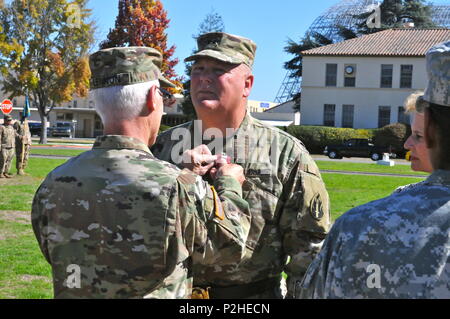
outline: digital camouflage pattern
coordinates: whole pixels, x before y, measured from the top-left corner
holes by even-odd
[[[251,40],[240,36],[219,32],[211,32],[199,36],[197,40],[198,47],[198,51],[194,54],[186,58],[185,62],[193,61],[199,58],[208,57],[224,62],[234,64],[239,64],[243,63],[252,68],[256,51],[256,44]]]
[[[450,171],[439,170],[435,172],[423,182],[387,197],[350,210],[338,219],[333,226],[318,257],[311,265],[302,284],[297,287],[296,296],[303,298],[450,298],[450,264],[449,260],[450,250],[449,242],[450,234]]]
[[[226,176],[218,178],[214,185],[215,191],[198,176],[187,170],[181,171],[171,164],[156,159],[145,144],[131,137],[109,135],[97,138],[93,149],[73,158],[50,173],[39,188],[33,201],[32,212],[33,229],[42,251],[52,268],[55,298],[190,298],[192,284],[192,265],[197,263],[206,265],[237,264],[244,256],[249,224],[248,204],[243,200],[241,186],[235,179]],[[80,288],[76,287],[71,271],[75,265],[80,267]]]
[[[16,140],[16,168],[18,171],[26,168],[28,161],[31,146],[32,142],[31,138],[31,134],[27,120],[24,120],[23,124],[18,121],[13,126],[17,133]]]
[[[194,122],[186,123],[161,133],[151,151],[160,159],[180,165],[183,150],[191,149],[201,144],[207,144],[213,154],[220,154],[224,152],[231,157],[231,162],[243,166],[246,179],[243,186],[243,197],[249,204],[252,217],[252,222],[247,246],[253,249],[251,256],[239,265],[233,264],[195,267],[194,286],[212,287],[216,286],[229,287],[262,281],[281,276],[284,270],[287,274],[288,297],[292,297],[293,289],[296,282],[301,280],[308,266],[320,250],[321,244],[330,228],[329,199],[318,168],[305,148],[297,139],[282,131],[266,125],[247,114],[239,129],[225,141],[226,145],[223,149],[223,140],[210,143],[202,139],[201,128],[195,126]],[[274,289],[263,291],[250,298],[281,298],[281,288],[278,284]],[[202,121],[194,121],[198,125]]]
[[[1,147],[0,156],[0,176],[2,176],[9,173],[14,156],[15,152],[15,143],[16,133],[13,127],[10,123],[9,125],[4,125],[0,126],[0,149]]]
[[[426,53],[427,72],[429,81],[423,97],[425,101],[444,106],[450,106],[450,41],[448,41],[434,46]]]
[[[121,86],[159,80],[162,87],[175,87],[172,83],[161,75],[160,69],[162,65],[162,55],[157,49],[146,47],[119,47],[101,50],[91,55],[89,59],[91,74],[91,89],[101,88],[115,86]]]

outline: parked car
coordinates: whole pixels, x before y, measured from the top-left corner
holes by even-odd
[[[39,136],[40,136],[42,127],[42,123],[40,122],[28,122],[29,127],[31,135],[32,136],[36,135]]]
[[[396,158],[396,154],[392,153],[391,149],[388,147],[382,147],[376,146],[368,139],[350,139],[345,141],[340,145],[330,145],[326,146],[323,153],[332,159],[340,159],[344,157],[366,157],[371,158],[374,162],[382,159],[384,153],[388,153],[390,158]]]
[[[73,123],[71,122],[55,122],[57,123],[53,126],[48,128],[47,135],[53,137],[67,137],[71,138],[74,136],[73,131],[74,133]]]

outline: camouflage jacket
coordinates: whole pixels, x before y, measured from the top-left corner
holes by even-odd
[[[16,144],[21,144],[23,141],[25,145],[26,144],[31,145],[32,142],[31,137],[31,133],[29,128],[28,121],[24,121],[24,123],[21,123],[17,121],[14,125],[14,129],[15,129],[17,133],[16,140]],[[25,137],[25,139],[24,140],[21,138]]]
[[[97,138],[92,150],[83,153],[53,170],[40,186],[33,201],[32,212],[33,229],[42,251],[52,268],[55,298],[189,298],[192,287],[192,264],[238,264],[244,256],[250,221],[248,205],[242,198],[241,185],[231,177],[219,177],[212,188],[197,175],[187,170],[181,171],[171,164],[155,159],[145,144],[130,137],[109,135]]]
[[[320,245],[330,228],[329,198],[317,166],[301,142],[283,131],[266,125],[246,114],[240,127],[230,138],[209,144],[201,138],[200,121],[186,123],[160,134],[152,150],[156,157],[179,165],[181,151],[206,143],[214,155],[224,152],[231,157],[233,162],[243,166],[246,181],[243,186],[243,197],[249,203],[252,216],[252,223],[247,246],[254,250],[250,258],[239,265],[233,264],[211,267],[195,267],[194,283],[198,286],[222,286],[227,287],[245,284],[280,276],[284,270],[288,276],[288,297],[291,296],[295,282],[301,280],[309,264],[320,250]],[[280,296],[262,293],[251,298],[275,298]]]
[[[387,197],[353,209],[337,219],[330,232],[317,259],[310,266],[303,282],[296,291],[296,295],[303,298],[450,298],[450,248],[449,244],[450,232],[450,171],[436,171],[423,182]]]
[[[1,148],[14,148],[15,146],[15,139],[17,135],[12,125],[3,125],[1,126],[0,127],[0,140]]]

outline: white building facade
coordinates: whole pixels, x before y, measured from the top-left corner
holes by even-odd
[[[365,128],[377,128],[393,123],[409,123],[409,117],[404,114],[403,104],[407,96],[414,92],[425,89],[427,78],[425,63],[425,52],[435,44],[450,39],[450,29],[430,30],[400,29],[397,30],[388,30],[335,44],[302,52],[303,56],[303,71],[301,105],[301,125],[314,125],[340,127]]]

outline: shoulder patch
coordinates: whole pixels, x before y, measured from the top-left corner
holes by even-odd
[[[313,197],[311,201],[309,206],[310,208],[310,214],[314,219],[319,221],[323,218],[324,214],[324,210],[322,200],[320,197],[320,194],[318,194],[314,197]]]

